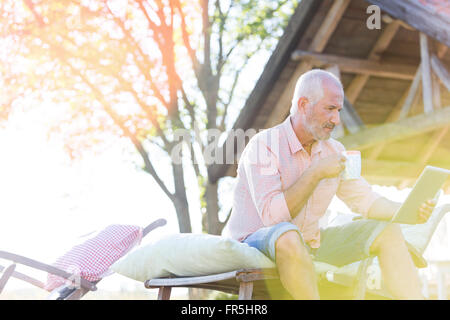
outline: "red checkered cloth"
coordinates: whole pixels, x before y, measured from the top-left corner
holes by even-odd
[[[81,244],[75,246],[60,258],[52,265],[75,276],[71,279],[76,283],[76,277],[79,276],[89,281],[97,281],[109,274],[108,270],[111,265],[132,249],[135,245],[139,244],[142,238],[142,228],[137,226],[125,225],[110,225],[100,232],[94,237]],[[47,281],[45,289],[50,291],[68,282],[68,280],[62,278],[48,273]]]

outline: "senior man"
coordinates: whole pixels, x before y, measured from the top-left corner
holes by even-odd
[[[311,254],[318,260],[339,266],[345,265],[374,255],[378,256],[383,278],[389,291],[396,299],[423,299],[418,274],[398,224],[388,222],[400,205],[385,198],[372,191],[370,185],[362,178],[343,181],[340,174],[345,167],[345,159],[341,152],[345,150],[343,145],[330,137],[333,128],[340,123],[339,113],[343,106],[344,94],[341,82],[332,73],[316,69],[303,74],[297,81],[289,117],[282,123],[274,127],[260,132],[251,139],[242,154],[238,167],[232,213],[225,229],[224,234],[258,249],[275,261],[283,287],[296,299],[320,299]],[[319,220],[325,212],[335,194],[355,212],[366,218],[341,226],[319,230]],[[420,209],[420,223],[427,221],[435,205],[434,201],[427,201]]]

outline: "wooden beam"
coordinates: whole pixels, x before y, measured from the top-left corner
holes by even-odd
[[[422,84],[422,88],[424,108],[424,113],[431,113],[433,110],[432,86],[431,73],[430,60],[428,40],[426,35],[421,32],[420,35],[420,44],[421,62]]]
[[[416,162],[397,161],[379,160],[371,160],[363,158],[361,166],[361,172],[364,178],[371,178],[380,180],[387,179],[398,180],[413,179],[417,179],[418,177],[425,167],[426,166]],[[434,163],[435,166],[447,169],[450,169],[450,161]]]
[[[449,92],[450,90],[450,73],[445,66],[435,54],[431,54],[431,65],[432,69],[434,72],[438,77],[442,83],[447,89]]]
[[[408,115],[412,107],[419,88],[420,81],[422,77],[422,69],[420,64],[416,72],[415,76],[408,90],[408,92],[405,100],[401,107],[400,112],[396,118],[395,120],[402,119],[406,118]]]
[[[440,109],[441,107],[441,98],[440,87],[440,83],[439,79],[435,73],[432,73],[431,78],[432,76],[432,97],[433,107],[436,109]]]
[[[399,1],[377,0],[367,0],[367,1],[380,7],[381,10],[396,18],[405,22],[409,25],[433,38],[434,38],[450,47],[450,26],[450,21],[448,13],[448,10],[436,10],[432,4],[438,2],[445,6],[445,1],[429,1],[425,2],[420,0],[405,0]]]
[[[386,120],[387,123],[396,121],[408,116],[409,111],[418,99],[418,91],[420,91],[419,85],[421,77],[421,63],[417,70],[413,81],[404,95],[397,104]],[[386,143],[381,143],[374,148],[371,152],[368,157],[370,159],[376,159],[382,151]],[[446,46],[438,42],[437,49],[437,58],[444,56],[447,50]]]
[[[441,106],[440,85],[436,78],[436,74],[431,72],[432,68],[428,39],[426,35],[420,32],[420,38],[422,81],[422,91],[424,107],[424,113],[429,113],[433,111],[433,108],[438,110]],[[425,165],[429,160],[443,138],[447,134],[448,127],[435,131],[435,132],[427,142],[418,161],[421,165]],[[412,179],[405,179],[398,185],[400,189],[407,187],[413,183]],[[436,62],[439,63],[438,57],[434,55],[436,60],[435,61],[435,69],[439,72],[443,66],[439,66]],[[446,51],[442,46],[438,48],[438,55],[443,56]]]
[[[321,26],[315,35],[309,47],[309,50],[317,52],[322,52],[325,48],[328,41],[335,30],[342,16],[350,2],[350,0],[335,0]]]
[[[438,147],[440,143],[446,135],[449,129],[448,126],[434,132],[425,145],[417,162],[419,164],[424,167],[428,162],[431,158],[434,152]],[[401,189],[413,184],[413,180],[414,179],[410,178],[406,179],[399,184],[399,188]]]
[[[376,61],[380,60],[382,54],[387,48],[391,42],[398,30],[400,25],[399,20],[395,20],[387,25],[387,26],[380,35],[368,56],[368,59]],[[350,103],[354,104],[362,89],[365,85],[369,78],[369,75],[356,75],[356,76],[347,87],[346,91],[346,95]]]
[[[428,142],[423,150],[422,149],[421,155],[418,162],[423,165],[425,165],[430,159],[433,153],[439,145],[447,133],[449,129],[448,125],[447,127],[444,128],[436,131],[435,131],[428,141]]]
[[[335,30],[342,16],[350,2],[350,0],[334,0],[328,12],[319,29],[316,33],[311,43],[308,47],[307,50],[311,52],[319,53],[323,51],[327,42]],[[271,127],[283,121],[291,105],[291,101],[294,91],[296,83],[300,75],[311,69],[311,65],[307,62],[301,62],[293,73],[273,110],[269,116],[268,121],[264,127]]]
[[[329,54],[322,54],[299,50],[295,50],[292,55],[292,60],[297,61],[305,61],[316,67],[323,67],[329,65],[338,65],[342,73],[343,72],[390,78],[405,80],[411,80],[414,78],[416,67],[412,66],[409,64],[396,64],[364,59],[351,58],[344,56],[340,56]]]
[[[434,152],[438,147],[441,142],[446,135],[449,129],[448,126],[434,132],[425,145],[417,162],[424,167],[431,158]],[[399,184],[399,188],[401,189],[413,183],[412,179],[406,179]]]
[[[387,118],[386,123],[390,123],[398,120],[401,116],[402,110],[406,109],[405,104],[413,89],[415,95],[416,96],[412,95],[413,98],[417,98],[418,96],[415,90],[419,88],[418,83],[415,89],[413,88],[414,84],[414,79],[413,82],[410,86],[405,92],[402,97],[391,112]],[[380,155],[386,144],[384,142],[375,146],[370,152],[366,158],[374,160]],[[420,81],[420,66],[418,69],[419,75],[418,77]],[[413,100],[411,104],[412,106],[415,102]],[[413,99],[416,100],[418,99]]]
[[[447,127],[450,123],[450,106],[449,106],[428,114],[422,114],[392,123],[385,124],[375,127],[362,130],[355,134],[345,136],[339,139],[347,149],[363,149],[371,147],[381,143],[386,143],[408,138],[440,128]]]
[[[344,104],[342,112],[341,110],[341,115],[342,119],[345,124],[346,127],[351,134],[353,134],[365,128],[365,126],[363,122],[352,105],[344,95]]]

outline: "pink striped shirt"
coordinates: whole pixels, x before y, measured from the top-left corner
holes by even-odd
[[[346,203],[352,211],[366,216],[372,204],[380,195],[372,191],[371,187],[363,178],[352,180],[343,180],[339,177],[321,180],[298,215],[292,220],[283,192],[296,182],[305,170],[310,166],[311,162],[345,150],[344,146],[339,142],[331,138],[327,140],[316,141],[312,146],[310,155],[306,152],[295,134],[289,116],[284,122],[272,128],[259,132],[249,141],[240,158],[237,173],[237,179],[234,191],[233,210],[230,218],[224,230],[224,235],[241,241],[250,234],[263,227],[272,225],[285,221],[291,222],[297,225],[301,231],[303,238],[311,247],[316,248],[320,246],[320,237],[319,220],[325,213],[334,195]]]

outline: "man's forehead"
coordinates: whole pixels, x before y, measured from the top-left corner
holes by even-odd
[[[329,86],[325,86],[324,95],[325,98],[334,104],[338,105],[336,106],[341,106],[343,103],[344,97],[344,93],[342,87],[335,84]]]
[[[337,82],[335,81],[337,80],[326,79],[326,80],[322,82],[323,88],[325,92],[328,92],[332,94],[338,94],[342,95],[343,93],[343,89],[341,84]]]

